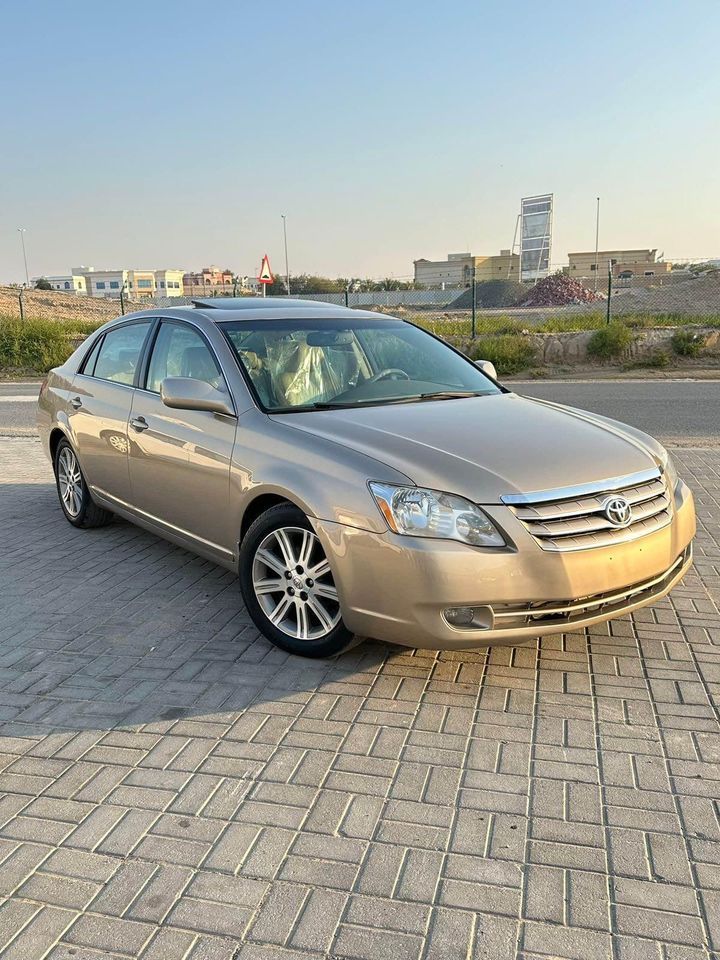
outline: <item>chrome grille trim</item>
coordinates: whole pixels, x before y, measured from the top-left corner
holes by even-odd
[[[494,628],[509,629],[522,627],[545,622],[570,623],[576,619],[583,619],[600,613],[611,608],[621,609],[640,597],[649,599],[663,592],[679,571],[692,558],[692,550],[689,546],[676,560],[669,569],[651,579],[624,589],[570,601],[557,601],[533,604],[515,605],[500,604],[492,605]]]
[[[510,495],[501,498],[543,550],[551,552],[565,552],[612,545],[633,540],[658,530],[670,523],[672,516],[672,498],[662,474],[656,469],[580,487],[561,488],[540,494]],[[632,507],[632,519],[628,526],[622,527],[614,526],[602,511],[606,497],[619,494],[626,498]]]
[[[501,497],[501,501],[507,505],[520,504],[527,504],[565,498],[576,498],[588,494],[603,492],[612,492],[626,486],[636,485],[661,476],[661,471],[656,467],[633,474],[559,489],[538,491],[520,494],[508,494]]]

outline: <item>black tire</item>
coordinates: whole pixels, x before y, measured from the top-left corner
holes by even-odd
[[[241,592],[249,613],[258,630],[274,645],[290,653],[311,658],[329,657],[341,653],[353,644],[354,637],[343,622],[334,582],[324,551],[307,518],[300,510],[286,502],[270,508],[253,522],[241,543],[239,558],[239,576]],[[273,624],[267,611],[271,608],[287,610],[287,616]],[[288,562],[294,549],[299,550],[297,559],[304,562],[303,553],[307,560],[306,569],[301,563],[291,569]],[[289,543],[292,552],[274,551],[273,547]],[[268,588],[261,592],[262,603],[256,591],[256,585]],[[317,571],[315,581],[308,574]],[[266,573],[267,577],[261,577],[260,572]],[[270,560],[271,566],[262,557]]]
[[[80,528],[102,527],[113,521],[115,515],[94,503],[91,497],[76,454],[70,443],[65,439],[60,439],[56,449],[53,463],[59,501],[66,519],[74,526]],[[70,463],[76,467],[72,474],[75,478],[72,483],[73,492],[64,497],[64,490],[67,494]]]

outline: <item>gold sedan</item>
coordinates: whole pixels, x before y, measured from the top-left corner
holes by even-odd
[[[299,655],[326,656],[341,652],[359,635],[420,647],[465,648],[517,641],[587,626],[628,612],[662,598],[689,569],[695,525],[693,496],[660,443],[632,428],[582,411],[518,396],[499,384],[489,363],[474,363],[444,342],[405,320],[304,301],[217,298],[188,307],[148,311],[123,317],[100,328],[42,384],[37,419],[45,450],[53,463],[62,511],[75,527],[102,526],[119,515],[236,572],[247,608],[259,630],[275,645]]]

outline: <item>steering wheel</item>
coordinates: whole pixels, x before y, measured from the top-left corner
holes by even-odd
[[[410,378],[408,374],[403,370],[398,368],[385,368],[369,378],[367,382],[370,383],[374,383],[391,377],[397,379],[402,379],[409,380]]]

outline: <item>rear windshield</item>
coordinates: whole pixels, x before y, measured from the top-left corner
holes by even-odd
[[[403,321],[343,320],[233,321],[221,326],[265,409],[272,412],[420,401],[437,397],[496,394],[502,391],[476,365],[424,331]]]

